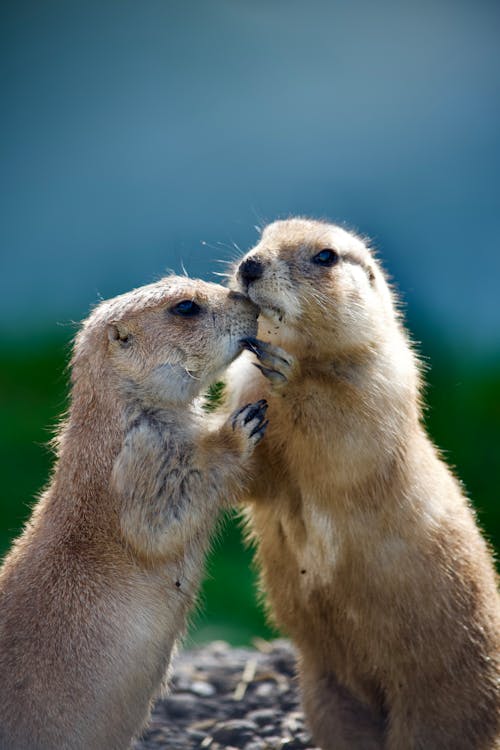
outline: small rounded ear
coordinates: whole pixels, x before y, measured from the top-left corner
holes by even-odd
[[[123,323],[111,323],[107,325],[107,333],[109,341],[113,342],[117,341],[123,346],[129,346],[131,342],[131,336]]]

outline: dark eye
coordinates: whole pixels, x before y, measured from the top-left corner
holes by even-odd
[[[329,249],[323,249],[312,258],[312,262],[318,265],[325,266],[330,266],[334,265],[338,262],[339,258],[338,253],[333,250]]]
[[[199,314],[201,310],[200,306],[192,300],[183,300],[171,308],[170,307],[170,312],[173,314],[185,317],[191,317],[195,316]]]

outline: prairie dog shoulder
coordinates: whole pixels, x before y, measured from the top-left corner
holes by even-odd
[[[240,353],[242,337],[256,332],[256,308],[239,294],[200,281],[170,277],[98,305],[83,325],[75,341],[72,362],[72,391],[68,416],[57,438],[57,458],[50,486],[41,497],[26,528],[7,557],[0,572],[0,748],[7,750],[43,750],[124,749],[147,718],[149,705],[164,680],[174,642],[181,634],[201,576],[203,559],[219,506],[240,492],[254,447],[264,433],[264,403],[248,408],[213,432],[208,431],[192,401]]]

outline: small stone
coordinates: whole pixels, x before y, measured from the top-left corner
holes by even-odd
[[[240,719],[242,720],[230,720],[225,722],[221,722],[213,729],[211,733],[214,740],[224,745],[231,744],[238,748],[243,748],[254,736],[258,729],[257,724],[251,721]]]
[[[292,735],[303,729],[304,725],[304,721],[303,716],[300,712],[294,711],[285,716],[282,722],[282,729],[289,732]]]
[[[216,640],[207,645],[208,652],[212,655],[221,656],[226,655],[230,648],[229,644],[227,642],[220,640]]]
[[[266,750],[281,750],[282,748],[286,748],[286,740],[278,736],[271,736],[266,738],[265,742],[265,746]]]
[[[269,737],[275,735],[277,728],[275,724],[269,724],[260,728],[259,734],[265,737]]]
[[[218,674],[213,674],[210,678],[210,682],[217,692],[222,693],[233,693],[236,685],[237,681],[234,676],[230,675]]]
[[[189,692],[191,685],[191,679],[184,675],[174,677],[171,687],[173,691],[174,688],[176,692]]]
[[[210,697],[215,695],[216,691],[213,685],[208,682],[200,681],[194,681],[191,685],[189,689],[192,693],[201,697]]]
[[[282,710],[289,712],[290,711],[296,711],[299,705],[299,700],[297,695],[291,691],[288,692],[280,696],[280,701]]]
[[[286,745],[286,750],[306,750],[310,746],[311,738],[304,733],[300,733],[290,740]]]
[[[195,715],[198,704],[198,702],[195,696],[189,693],[176,693],[168,696],[165,700],[165,711],[170,718],[178,719],[189,718]]]
[[[277,709],[266,708],[251,711],[248,715],[248,719],[253,721],[260,726],[268,724],[275,721],[279,715],[279,711],[275,710]]]
[[[197,741],[195,742],[200,742],[206,738],[207,737],[207,733],[205,732],[190,728],[189,727],[186,731],[187,736],[192,740]]]
[[[255,690],[255,694],[260,698],[267,698],[275,695],[277,691],[275,683],[271,682],[263,682],[257,686]]]

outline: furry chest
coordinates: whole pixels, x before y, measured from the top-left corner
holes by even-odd
[[[313,505],[307,503],[306,497],[302,507],[303,541],[296,539],[295,552],[299,569],[299,579],[301,588],[310,589],[312,585],[331,585],[341,552],[341,541],[333,519],[330,514],[320,510]],[[284,524],[284,535],[291,543],[296,526],[295,522],[293,532],[289,524]]]

